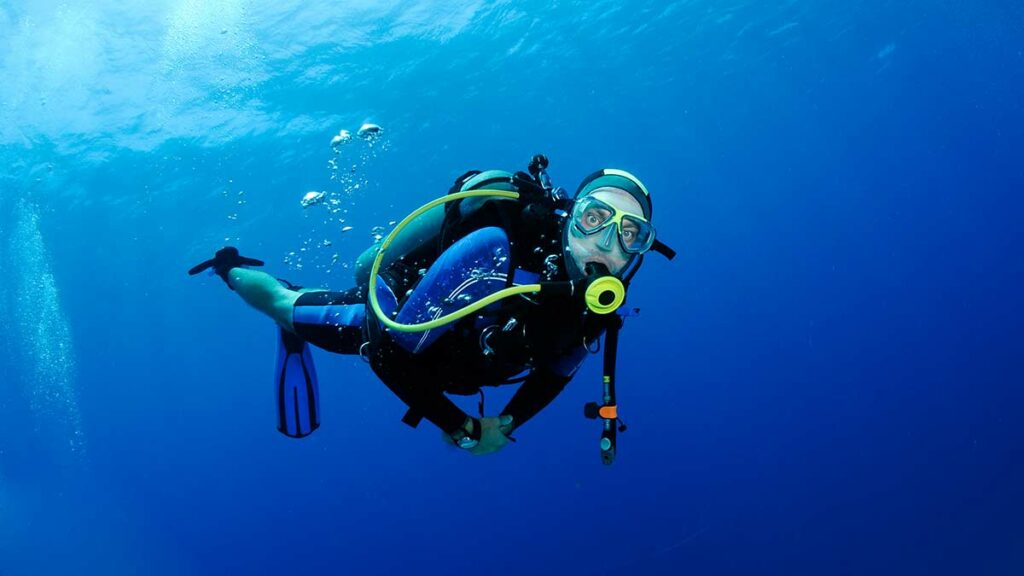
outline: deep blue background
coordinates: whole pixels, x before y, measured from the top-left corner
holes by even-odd
[[[289,3],[273,9],[256,2],[199,3],[182,0],[126,10],[117,2],[0,4],[0,316],[0,574],[252,574],[319,571],[330,574],[578,574],[1019,574],[1024,572],[1024,474],[1021,192],[1024,188],[1024,12],[1018,3],[945,1],[814,3],[417,2]],[[521,441],[494,457],[474,458],[447,448],[429,425],[413,432],[398,421],[404,409],[359,360],[317,352],[325,425],[306,441],[292,441],[275,432],[271,388],[275,329],[210,277],[188,278],[184,271],[229,241],[297,283],[344,288],[352,284],[347,263],[372,241],[370,232],[445,191],[453,178],[469,168],[521,169],[536,151],[550,155],[552,178],[568,189],[599,166],[623,167],[640,176],[652,191],[659,235],[681,253],[672,264],[651,256],[630,292],[643,313],[624,330],[619,369],[621,414],[630,425],[614,467],[599,464],[596,424],[580,417],[580,406],[599,395],[599,360],[593,358],[561,397],[517,435]],[[354,141],[337,156],[344,181],[332,180],[330,137],[369,120],[383,125],[386,137],[373,146]],[[307,190],[327,190],[346,214],[298,206]],[[489,395],[492,410],[509,394]]]

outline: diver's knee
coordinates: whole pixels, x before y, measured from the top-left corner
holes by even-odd
[[[282,286],[275,292],[272,307],[272,317],[278,325],[294,334],[293,315],[294,307],[302,292],[288,289]]]
[[[356,260],[353,273],[356,286],[362,286],[368,284],[371,268],[380,248],[380,244],[376,243],[363,252]]]

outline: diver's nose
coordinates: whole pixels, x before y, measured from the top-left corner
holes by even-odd
[[[597,245],[600,249],[607,252],[612,250],[614,246],[616,230],[615,231],[615,226],[608,226],[598,240]]]

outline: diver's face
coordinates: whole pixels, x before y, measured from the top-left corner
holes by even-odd
[[[583,235],[571,223],[568,238],[568,251],[579,270],[585,270],[588,263],[600,263],[607,267],[611,274],[616,275],[623,271],[629,261],[630,255],[623,250],[619,240],[616,226],[609,226],[605,229],[590,235]],[[644,214],[640,203],[627,192],[618,188],[604,187],[593,191],[589,195],[619,210],[635,214]]]

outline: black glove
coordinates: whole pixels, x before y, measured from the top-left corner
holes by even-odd
[[[188,271],[189,275],[195,275],[207,269],[212,268],[217,275],[233,290],[228,280],[228,274],[231,269],[243,266],[264,266],[264,261],[241,256],[236,248],[232,247],[225,247],[215,253],[214,258],[203,262],[193,267]]]

